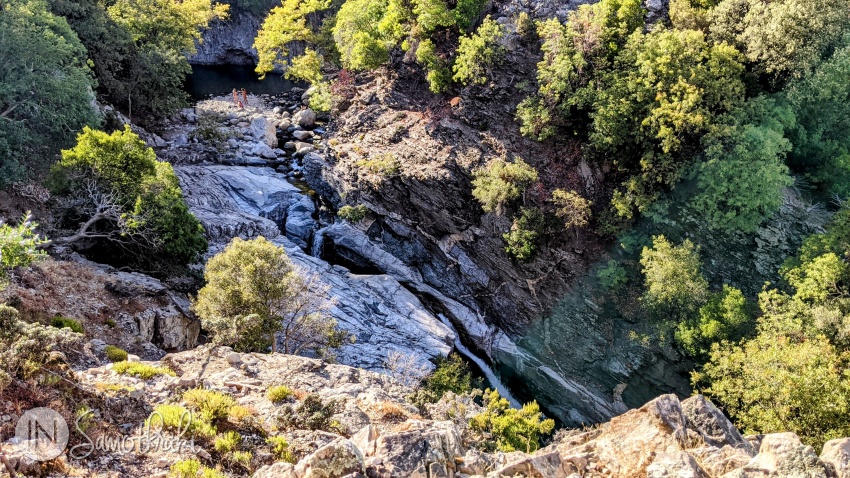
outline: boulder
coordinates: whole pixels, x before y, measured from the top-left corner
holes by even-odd
[[[646,478],[710,478],[708,474],[703,470],[692,456],[687,453],[681,451],[670,453],[658,453],[652,463],[647,467],[646,474]]]
[[[316,211],[314,202],[307,196],[301,196],[296,200],[291,202],[287,210],[285,229],[286,235],[293,242],[303,249],[307,249],[313,234],[313,230],[316,225],[316,221],[313,217]]]
[[[276,124],[261,115],[252,119],[250,125],[249,130],[251,135],[258,140],[264,142],[268,147],[272,148],[277,147],[278,143],[276,132]]]
[[[304,128],[311,128],[315,126],[316,117],[316,113],[312,110],[310,108],[306,108],[296,112],[292,117],[292,122]]]
[[[267,159],[275,159],[277,156],[272,148],[268,145],[264,143],[257,143],[251,148],[250,153],[253,155],[261,157]]]
[[[765,478],[778,476],[800,478],[828,478],[824,467],[811,447],[802,444],[796,434],[790,432],[765,435],[761,442],[758,454],[744,467],[723,475],[723,478]]]
[[[568,478],[567,472],[562,464],[560,454],[556,451],[549,451],[551,452],[538,454],[531,456],[498,469],[491,475],[499,477],[522,477],[545,478]]]
[[[682,450],[687,438],[685,417],[680,403],[675,395],[670,394],[661,396],[639,408],[612,419],[609,424],[594,441],[593,447],[599,459],[614,476],[640,476],[652,462],[652,456],[662,453],[676,453]]]
[[[377,439],[375,456],[381,457],[382,465],[373,471],[379,474],[386,473],[394,477],[426,478],[438,476],[450,476],[455,467],[456,458],[463,456],[465,452],[459,431],[452,422],[425,422],[410,420],[399,427],[408,429],[399,432],[382,435]]]
[[[714,447],[721,448],[726,445],[742,449],[749,453],[753,452],[752,448],[726,416],[702,395],[696,395],[681,402],[681,406],[687,421],[687,426],[698,433],[706,444]]]
[[[267,465],[260,468],[251,476],[254,478],[299,478],[299,477],[295,470],[295,466],[289,463],[279,462],[271,465]]]
[[[304,130],[297,130],[292,132],[292,136],[298,140],[300,141],[304,141],[313,137],[313,135],[310,131]]]
[[[821,462],[830,467],[836,478],[850,478],[850,438],[829,440],[824,446],[820,458]]]
[[[354,473],[362,473],[364,469],[364,463],[362,454],[352,442],[344,438],[340,438],[322,447],[303,459],[296,465],[295,470],[299,478],[341,478]]]

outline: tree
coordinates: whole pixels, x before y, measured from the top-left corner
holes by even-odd
[[[653,244],[651,248],[643,247],[640,261],[645,279],[645,287],[644,300],[653,307],[660,307],[678,314],[682,311],[691,311],[706,300],[708,293],[708,283],[700,272],[701,264],[697,246],[687,239],[678,246],[674,246],[667,238],[662,235],[653,237]]]
[[[73,140],[73,134],[86,125],[94,126],[100,121],[93,108],[94,96],[92,90],[94,83],[90,71],[85,62],[86,50],[65,20],[50,13],[45,2],[41,0],[1,0],[0,5],[0,110],[0,188],[5,188],[14,182],[43,173],[59,149]]]
[[[333,30],[334,38],[341,56],[342,63],[345,68],[355,70],[367,70],[376,68],[388,61],[390,49],[395,46],[394,35],[385,35],[381,28],[389,26],[383,20],[388,8],[388,2],[384,0],[348,0],[343,4],[337,16],[337,21]]]
[[[515,451],[531,453],[539,449],[541,437],[552,432],[555,422],[551,419],[544,419],[536,400],[526,404],[520,409],[511,408],[509,402],[504,398],[500,397],[498,391],[489,389],[484,392],[486,410],[470,419],[470,427],[474,430],[491,434],[495,440],[497,449],[507,453]]]
[[[263,78],[268,73],[274,70],[275,66],[289,68],[290,46],[293,42],[305,42],[314,45],[317,41],[317,36],[307,19],[308,15],[324,11],[330,7],[330,0],[311,0],[307,1],[293,0],[284,0],[281,5],[274,8],[264,20],[253,45],[258,51],[259,59],[256,70]],[[317,58],[322,58],[313,51]]]
[[[475,172],[472,183],[473,187],[472,195],[481,203],[482,209],[486,212],[494,212],[499,215],[503,213],[506,205],[524,195],[525,189],[538,179],[537,171],[520,158],[516,158],[512,164],[500,159],[492,161],[488,166]]]
[[[710,228],[732,232],[737,231],[754,232],[764,219],[778,210],[783,201],[783,189],[794,183],[784,162],[785,155],[791,148],[791,144],[784,134],[786,129],[794,124],[794,116],[790,109],[764,97],[758,97],[747,102],[742,108],[720,118],[713,130],[702,139],[705,159],[694,165],[691,175],[696,177],[696,193],[690,201],[690,207]]]
[[[753,314],[747,301],[740,290],[724,285],[722,292],[712,295],[706,304],[700,308],[696,316],[679,323],[676,333],[676,339],[691,356],[700,360],[707,360],[712,344],[727,341],[736,342],[747,335],[753,328]]]
[[[840,42],[850,24],[850,9],[844,0],[723,0],[709,14],[711,35],[716,42],[725,42],[737,47],[753,65],[756,71],[767,76],[777,85],[790,78],[803,76],[821,60],[824,54]]]
[[[619,171],[632,175],[615,194],[613,202],[621,216],[631,217],[635,209],[641,211],[654,202],[661,188],[672,186],[680,177],[682,166],[704,133],[708,131],[717,116],[741,104],[744,97],[743,68],[740,55],[733,47],[725,44],[709,44],[701,31],[657,29],[645,34],[638,32],[632,34],[618,58],[618,68],[610,72],[609,87],[600,92],[594,108],[590,142],[596,153],[614,155],[619,158],[615,163]]]
[[[584,227],[588,224],[591,213],[590,207],[592,203],[579,195],[574,191],[567,191],[560,189],[556,189],[552,194],[552,201],[557,208],[555,214],[564,221],[564,227],[568,229],[572,228],[576,228],[576,234],[578,228]]]
[[[793,146],[789,156],[789,165],[826,192],[845,196],[850,195],[850,137],[846,133],[850,128],[850,85],[846,80],[850,74],[850,47],[845,47],[836,51],[830,59],[819,66],[812,74],[791,83],[782,94],[790,104],[798,121],[788,134]]]
[[[544,231],[545,219],[541,210],[533,207],[523,207],[513,221],[510,231],[502,236],[507,244],[505,251],[518,260],[523,261],[528,261],[532,259],[537,251],[538,244]]]
[[[335,303],[327,298],[330,289],[314,277],[305,277],[303,272],[292,264],[283,248],[275,245],[262,237],[246,241],[237,237],[220,253],[208,261],[204,275],[207,283],[198,293],[194,309],[201,319],[204,328],[211,332],[216,343],[233,346],[236,350],[264,352],[270,348],[274,353],[282,346],[281,352],[289,354],[313,354],[320,357],[328,356],[330,349],[341,347],[350,335],[337,328],[336,321],[328,314]]]
[[[453,80],[466,85],[472,83],[482,85],[488,81],[490,68],[504,56],[504,48],[499,44],[505,33],[503,26],[492,19],[488,16],[479,27],[475,34],[461,37],[459,45],[456,51],[456,58],[453,68],[454,73]]]
[[[583,5],[571,12],[566,23],[562,24],[555,18],[538,23],[538,33],[543,42],[541,46],[543,57],[537,66],[538,95],[525,99],[517,115],[523,125],[522,133],[543,140],[554,135],[553,125],[569,124],[573,119],[582,124],[586,122],[586,118],[575,114],[590,110],[606,72],[612,67],[619,53],[632,33],[643,28],[645,11],[641,6],[640,0],[602,0],[592,5]]]
[[[157,161],[155,153],[127,126],[123,129],[110,134],[86,128],[78,137],[78,143],[74,148],[62,151],[62,160],[53,167],[52,190],[65,198],[66,215],[78,230],[72,235],[55,239],[54,242],[77,244],[85,248],[115,248],[125,254],[130,254],[130,262],[157,267],[188,264],[197,259],[207,246],[203,228],[186,206],[178,180],[170,164]]]
[[[186,104],[186,95],[183,89],[183,81],[191,69],[186,58],[196,52],[196,42],[201,40],[201,32],[212,20],[227,18],[228,4],[215,4],[210,0],[185,0],[178,2],[171,0],[117,0],[109,5],[106,11],[112,20],[132,36],[135,54],[126,73],[124,85],[129,114],[132,118],[134,102],[140,113],[151,116],[163,116]]]
[[[695,388],[719,404],[735,423],[747,433],[755,434],[791,431],[797,434],[804,443],[819,449],[825,441],[850,435],[850,376],[846,354],[841,354],[823,337],[799,341],[787,336],[762,333],[757,337],[740,345],[715,344],[711,353],[711,360],[706,364],[702,373],[694,374]]]

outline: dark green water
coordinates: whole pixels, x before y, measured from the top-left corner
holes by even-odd
[[[281,75],[276,73],[268,74],[264,80],[259,80],[252,65],[218,65],[214,66],[200,65],[192,65],[193,73],[186,79],[186,90],[193,99],[202,99],[212,96],[216,96],[230,93],[233,88],[241,89],[245,88],[249,94],[277,94],[287,91],[298,84],[283,79]]]

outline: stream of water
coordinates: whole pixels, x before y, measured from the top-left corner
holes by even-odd
[[[482,359],[473,353],[461,342],[459,333],[452,323],[442,314],[438,314],[438,318],[455,333],[456,338],[454,345],[459,353],[474,363],[480,369],[491,386],[499,392],[500,396],[508,400],[512,407],[517,408],[521,408],[521,404],[515,398],[488,364]]]

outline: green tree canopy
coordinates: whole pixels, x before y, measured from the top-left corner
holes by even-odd
[[[465,85],[472,83],[481,85],[486,84],[490,75],[489,69],[504,56],[504,48],[499,44],[505,33],[504,27],[487,16],[474,34],[461,37],[456,53],[457,57],[453,67],[454,75],[453,80]]]
[[[538,176],[537,171],[520,158],[516,158],[512,164],[500,159],[492,161],[487,167],[477,171],[474,175],[472,195],[480,202],[485,212],[496,212],[496,214],[502,214],[506,205],[522,196],[528,186],[537,180]]]
[[[653,247],[644,247],[640,259],[646,287],[644,298],[651,306],[664,308],[679,314],[693,310],[708,298],[708,283],[700,271],[701,265],[697,246],[687,239],[678,246],[674,246],[664,235],[653,237]]]
[[[638,31],[631,36],[618,60],[618,68],[610,73],[610,87],[602,91],[595,108],[590,142],[597,152],[619,158],[615,162],[619,170],[632,175],[615,194],[614,203],[621,215],[630,217],[634,209],[643,210],[656,199],[659,189],[671,186],[679,179],[683,163],[717,116],[741,104],[744,98],[743,68],[739,53],[727,44],[710,44],[700,31],[657,29],[645,34]]]
[[[204,274],[207,284],[199,291],[194,307],[205,329],[211,332],[216,343],[233,346],[238,351],[277,351],[280,344],[282,353],[329,356],[330,350],[341,346],[350,336],[337,328],[336,321],[328,314],[333,303],[328,297],[329,289],[313,278],[307,277],[291,263],[284,249],[261,237],[247,241],[236,238],[220,253],[208,261]]]
[[[793,146],[789,159],[790,166],[826,191],[846,197],[850,194],[850,137],[847,133],[850,129],[850,84],[847,80],[850,75],[850,47],[841,48],[827,61],[822,64],[811,74],[790,84],[784,94],[796,114],[798,125],[788,134]]]
[[[131,118],[135,110],[145,115],[157,117],[169,114],[186,103],[186,94],[183,90],[183,82],[191,69],[186,58],[196,52],[195,42],[201,40],[201,31],[207,27],[212,20],[226,18],[229,5],[215,3],[211,0],[185,0],[178,2],[171,0],[115,0],[106,10],[112,21],[126,31],[132,37],[134,54],[123,74],[123,91]]]
[[[79,135],[77,144],[74,148],[62,151],[62,159],[54,168],[52,182],[54,192],[66,197],[67,213],[77,231],[74,235],[56,239],[57,242],[75,243],[84,247],[115,247],[118,255],[129,254],[129,261],[135,264],[160,268],[191,263],[208,247],[202,226],[190,212],[183,199],[178,180],[170,164],[157,161],[155,153],[126,125],[124,129],[111,134],[87,128]]]
[[[86,50],[65,20],[50,13],[45,2],[41,0],[1,0],[0,5],[0,102],[0,187],[6,187],[11,183],[45,171],[60,148],[72,143],[74,135],[85,125],[95,126],[99,120],[94,110],[93,79],[86,62]]]
[[[825,54],[841,40],[850,24],[850,6],[843,0],[722,0],[709,14],[711,36],[717,42],[725,42],[737,47],[758,72],[767,75],[777,84],[789,78],[803,76],[812,68],[817,65]]]
[[[710,228],[731,231],[753,232],[765,218],[779,209],[783,199],[783,189],[794,182],[784,161],[785,155],[791,148],[791,143],[785,136],[785,130],[794,124],[794,112],[762,96],[749,101],[741,108],[718,119],[717,124],[703,139],[704,159],[695,164],[692,173],[696,178],[696,192],[690,202],[691,209],[706,222]]]

